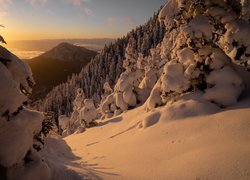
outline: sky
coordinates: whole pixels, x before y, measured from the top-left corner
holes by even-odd
[[[158,10],[160,6],[164,4],[167,0],[0,0],[1,7],[0,14],[0,24],[2,24],[6,27],[0,29],[0,33],[7,41],[20,40],[58,39],[71,38],[116,38],[124,35],[133,28],[140,24],[144,23],[152,16],[154,12]]]

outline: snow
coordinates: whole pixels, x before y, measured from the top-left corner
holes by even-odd
[[[128,108],[126,103],[124,102],[122,93],[118,93],[120,92],[116,93],[115,94],[116,105],[123,111],[126,111]]]
[[[158,81],[152,90],[148,99],[147,100],[145,104],[146,104],[146,108],[151,110],[152,109],[156,107],[158,106],[156,105],[162,105],[161,92],[161,87],[160,89],[161,82],[159,79]]]
[[[80,110],[83,105],[85,96],[83,90],[80,88],[78,88],[76,93],[76,97],[73,103],[74,105],[74,109],[78,111]]]
[[[197,93],[184,96],[173,104],[158,108],[151,111],[147,112],[141,107],[128,111],[119,116],[99,121],[99,126],[89,129],[82,134],[76,134],[64,138],[65,142],[71,147],[71,151],[67,148],[61,147],[59,153],[63,150],[64,156],[51,154],[54,163],[59,162],[63,162],[67,168],[66,172],[75,172],[72,174],[78,174],[79,179],[84,177],[106,179],[163,179],[167,178],[172,179],[250,179],[250,173],[249,169],[250,161],[249,154],[250,150],[249,137],[250,123],[249,125],[250,101],[249,97],[236,105],[222,111],[215,105],[201,99],[201,94]],[[67,157],[73,153],[75,158]]]
[[[21,111],[20,114],[11,121],[7,123],[7,121],[2,127],[1,125],[0,138],[0,147],[6,147],[4,148],[0,148],[0,164],[9,167],[13,166],[16,162],[20,162],[25,156],[27,152],[31,147],[33,143],[33,135],[39,132],[41,127],[41,125],[43,118],[43,114],[39,113],[35,111],[31,111],[27,109]],[[12,142],[14,141],[15,143]],[[11,156],[10,154],[11,151]]]
[[[172,91],[181,93],[184,90],[188,89],[189,85],[189,83],[187,79],[184,75],[184,71],[183,66],[181,63],[176,63],[168,62],[164,67],[164,73],[161,80],[162,82],[162,88],[165,92],[169,92]]]
[[[212,32],[211,27],[208,21],[208,17],[207,19],[206,17],[202,15],[199,15],[197,16],[190,21],[189,25],[193,30],[194,28],[195,36],[195,37],[200,38],[203,36],[209,39],[212,39]],[[202,34],[201,36],[197,35],[201,33]]]
[[[40,131],[43,117],[42,113],[25,109],[19,109],[31,91],[33,81],[31,72],[28,66],[6,50],[1,48],[3,59],[0,64],[1,76],[0,92],[9,96],[0,98],[0,109],[2,116],[0,126],[0,147],[6,147],[0,149],[0,165],[7,168],[10,179],[16,179],[21,174],[20,179],[75,179],[245,179],[250,179],[250,145],[249,141],[250,87],[249,72],[246,71],[249,66],[249,53],[250,41],[247,37],[250,32],[249,23],[249,1],[200,1],[188,2],[181,0],[169,0],[159,14],[159,19],[165,23],[167,30],[163,41],[146,56],[135,51],[133,39],[128,42],[123,63],[124,71],[119,78],[113,90],[107,81],[104,85],[104,92],[101,102],[97,110],[93,99],[86,99],[82,88],[77,89],[74,103],[74,110],[69,118],[65,115],[59,116],[59,124],[64,130],[61,137],[57,136],[47,138],[42,152],[38,153],[33,148],[33,136]],[[242,10],[238,13],[230,3],[236,3]],[[98,125],[88,129],[92,121],[97,121]],[[13,61],[8,63],[8,57]],[[4,115],[7,111],[8,116]]]
[[[146,57],[134,51],[132,42],[128,43],[123,64],[125,70],[121,75],[116,84],[113,91],[108,84],[104,87],[105,94],[100,107],[103,114],[102,118],[97,121],[99,126],[87,129],[84,133],[67,136],[64,140],[72,148],[72,152],[80,159],[73,160],[80,169],[70,164],[67,168],[76,172],[81,177],[85,174],[94,173],[88,178],[108,179],[250,179],[250,174],[249,113],[250,115],[249,75],[247,71],[249,59],[249,41],[246,37],[249,32],[249,23],[247,19],[249,15],[246,10],[248,3],[242,1],[240,5],[243,10],[237,13],[230,3],[240,3],[232,1],[200,1],[188,2],[181,0],[169,0],[159,14],[159,20],[165,23],[167,31],[163,40],[156,48],[151,50],[150,55]],[[91,169],[85,169],[91,163]],[[244,67],[247,69],[240,68],[239,65]],[[65,162],[71,162],[70,158]]]
[[[108,95],[102,103],[101,108],[102,111],[105,115],[106,111],[107,113],[111,111],[109,111],[109,107],[114,101],[114,96],[115,95],[112,94]]]
[[[207,89],[204,95],[204,98],[208,100],[213,101],[219,104],[226,106],[228,106],[236,103],[239,96],[240,95],[243,88],[243,82],[239,75],[236,74],[230,66],[226,66],[223,68],[212,72],[207,79],[207,82],[214,86],[211,88]]]
[[[81,122],[82,121],[84,120],[86,124],[86,126],[89,126],[89,122],[90,123],[94,120],[96,119],[97,115],[97,111],[94,105],[94,104],[93,100],[89,99],[85,99],[84,101],[84,105],[81,109],[79,115],[81,116],[79,117]]]
[[[34,148],[35,136],[39,134],[42,128],[42,122],[45,118],[43,113],[31,110],[24,106],[24,105],[27,100],[27,95],[31,93],[34,82],[31,71],[28,65],[23,62],[6,49],[0,46],[1,57],[0,70],[0,94],[1,92],[0,101],[0,111],[1,115],[0,120],[0,154],[1,178],[16,179],[24,180],[25,179],[48,179],[50,176],[50,170],[47,164],[42,160],[40,156]]]
[[[0,84],[1,94],[4,94],[4,96],[0,96],[0,110],[1,114],[4,114],[6,111],[15,112],[20,105],[21,104],[26,100],[26,96],[22,95],[19,89],[18,83],[15,81],[13,79],[11,74],[3,64],[1,62],[0,66],[0,70],[1,74],[0,79],[1,83]],[[10,97],[14,97],[15,95],[19,95],[18,98],[12,99],[8,98]]]
[[[74,105],[73,109],[74,109],[70,117],[66,116],[67,115],[62,115],[58,117],[59,124],[63,131],[61,136],[65,137],[71,134],[76,133],[82,133],[84,132],[86,127],[89,127],[92,122],[97,118],[98,114],[98,112],[92,99],[85,99],[84,91],[80,88],[78,88],[76,92],[76,96],[74,101],[73,104]],[[102,111],[107,111],[108,109],[109,104],[105,105],[104,104],[101,108]]]
[[[0,62],[0,70],[1,74],[0,79],[0,93],[3,94],[0,98],[0,111],[1,115],[8,111],[11,113],[15,112],[21,104],[27,100],[27,98],[25,94],[23,94],[20,90],[21,85],[23,90],[26,94],[31,94],[31,88],[29,84],[30,81],[33,85],[34,83],[30,69],[27,64],[26,64],[20,60],[6,49],[4,47],[0,46],[0,51],[1,55],[0,57],[6,59],[6,62],[7,66]],[[8,98],[10,97],[17,97],[15,98]]]
[[[32,162],[29,163],[26,167],[21,164],[15,165],[8,173],[8,179],[13,180],[17,179],[22,180],[31,180],[33,179],[42,180],[51,178],[51,169],[48,165],[48,164],[43,161],[40,156],[36,151],[32,151],[32,156],[29,157],[32,158]]]
[[[64,130],[68,128],[69,126],[70,121],[69,117],[66,116],[66,115],[62,115],[58,117],[59,126]]]
[[[164,22],[166,27],[172,27],[174,23],[174,16],[178,14],[179,12],[178,6],[178,2],[174,0],[172,0],[165,4],[165,5],[160,12],[159,17],[159,19],[160,21],[165,19],[166,18],[168,19]]]
[[[153,113],[144,119],[143,120],[139,126],[137,127],[147,128],[151,126],[152,126],[158,122],[161,115],[159,112],[155,112]]]
[[[125,103],[126,103],[130,106],[135,106],[137,102],[136,101],[136,97],[133,91],[133,88],[130,86],[128,86],[125,90],[123,94],[123,98]]]
[[[210,57],[211,57],[211,61],[210,66],[212,69],[221,69],[224,65],[229,63],[229,58],[226,56],[225,55],[222,51],[223,50],[217,49],[213,49],[213,52]]]
[[[194,62],[194,52],[189,48],[186,48],[182,49],[182,50],[178,52],[179,60],[179,61],[185,65],[187,65]]]

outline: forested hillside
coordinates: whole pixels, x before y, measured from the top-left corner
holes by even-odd
[[[74,74],[67,82],[59,85],[52,89],[45,99],[40,101],[36,103],[36,108],[43,111],[53,111],[56,115],[65,114],[69,115],[73,107],[72,103],[75,97],[76,92],[77,88],[81,87],[84,91],[86,97],[92,97],[96,102],[100,101],[101,97],[103,93],[103,85],[107,80],[113,87],[123,70],[123,61],[125,58],[125,50],[129,42],[131,44],[134,52],[136,52],[135,55],[140,52],[145,55],[145,56],[149,54],[149,49],[156,47],[157,44],[161,42],[164,36],[165,32],[165,25],[157,20],[159,12],[154,14],[152,18],[145,24],[134,29],[125,36],[125,37],[117,39],[115,42],[108,45],[104,47],[103,51],[99,54],[85,67],[81,71],[78,75]]]
[[[33,91],[30,97],[33,102],[39,99],[45,98],[48,92],[52,91],[52,88],[62,83],[67,81],[67,77],[72,75],[74,73],[79,73],[84,66],[89,63],[91,59],[97,55],[98,52],[87,49],[83,47],[76,46],[68,43],[62,43],[57,46],[37,57],[30,59],[24,61],[30,66],[36,83],[34,86]]]

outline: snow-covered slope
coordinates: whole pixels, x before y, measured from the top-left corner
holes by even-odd
[[[250,101],[249,97],[237,105],[223,111],[217,109],[212,104],[208,110],[208,105],[194,100],[182,100],[169,106],[161,107],[146,113],[142,106],[127,112],[122,115],[100,121],[98,127],[91,128],[82,134],[74,134],[64,139],[70,148],[61,159],[61,155],[53,156],[66,163],[64,168],[74,172],[74,178],[114,179],[222,179],[250,179],[250,138],[249,134],[250,128]],[[205,115],[212,112],[218,112],[214,114]]]
[[[124,72],[120,75],[113,91],[107,82],[104,87],[105,92],[100,105],[100,110],[103,116],[97,120],[99,126],[88,128],[85,132],[76,131],[71,135],[63,139],[48,137],[41,155],[49,167],[44,175],[49,176],[53,179],[250,179],[250,120],[250,91],[249,54],[250,42],[246,35],[250,33],[249,16],[249,2],[233,0],[227,1],[221,0],[199,1],[169,0],[159,14],[159,20],[165,23],[167,31],[162,42],[145,54],[137,52],[134,47],[136,41],[130,40],[127,44],[123,61]],[[79,89],[74,105],[76,110],[71,117],[78,116],[73,124],[63,116],[65,128],[76,124],[91,114],[90,122],[96,114],[93,101],[84,99],[82,90]],[[98,73],[100,66],[90,66],[91,62],[85,73],[89,72],[93,68],[93,72]],[[68,81],[75,85],[70,87],[76,87],[76,78]],[[64,93],[69,95],[69,85],[65,87]],[[55,96],[58,101],[63,99],[59,96]],[[3,67],[9,67],[4,60]],[[51,100],[52,104],[57,104],[57,101]],[[21,83],[24,79],[19,79],[16,81]],[[102,88],[98,80],[98,89]],[[5,154],[4,148],[0,154]],[[36,170],[33,175],[39,174]],[[109,63],[104,65],[112,67]],[[78,77],[84,79],[84,75]],[[58,111],[62,110],[58,105]],[[28,161],[30,157],[28,153]]]

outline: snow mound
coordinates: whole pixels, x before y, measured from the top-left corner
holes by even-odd
[[[151,114],[142,121],[142,128],[146,128],[155,124],[159,122],[160,121],[171,121],[181,119],[183,119],[196,116],[201,116],[213,114],[218,112],[222,110],[215,104],[211,103],[203,98],[203,94],[201,92],[197,92],[195,93],[188,93],[182,96],[177,98],[173,101],[169,101],[166,105],[155,112],[152,110]]]
[[[143,128],[147,128],[155,124],[159,121],[161,114],[158,112],[154,112],[156,113],[153,113],[147,117],[142,121],[142,126]]]
[[[217,106],[209,102],[203,101],[199,101],[191,99],[190,100],[184,101],[178,101],[165,106],[162,115],[161,120],[165,120],[169,121],[174,120],[183,119],[196,116],[202,116],[212,114],[217,112],[221,109]]]
[[[241,78],[238,74],[236,74],[232,68],[228,66],[225,66],[224,68],[217,70],[213,71],[207,78],[207,83],[213,85],[213,87],[206,90],[204,97],[206,100],[213,101],[219,104],[226,106],[228,106],[237,102],[237,98],[241,93],[243,88],[244,88],[242,79]]]

